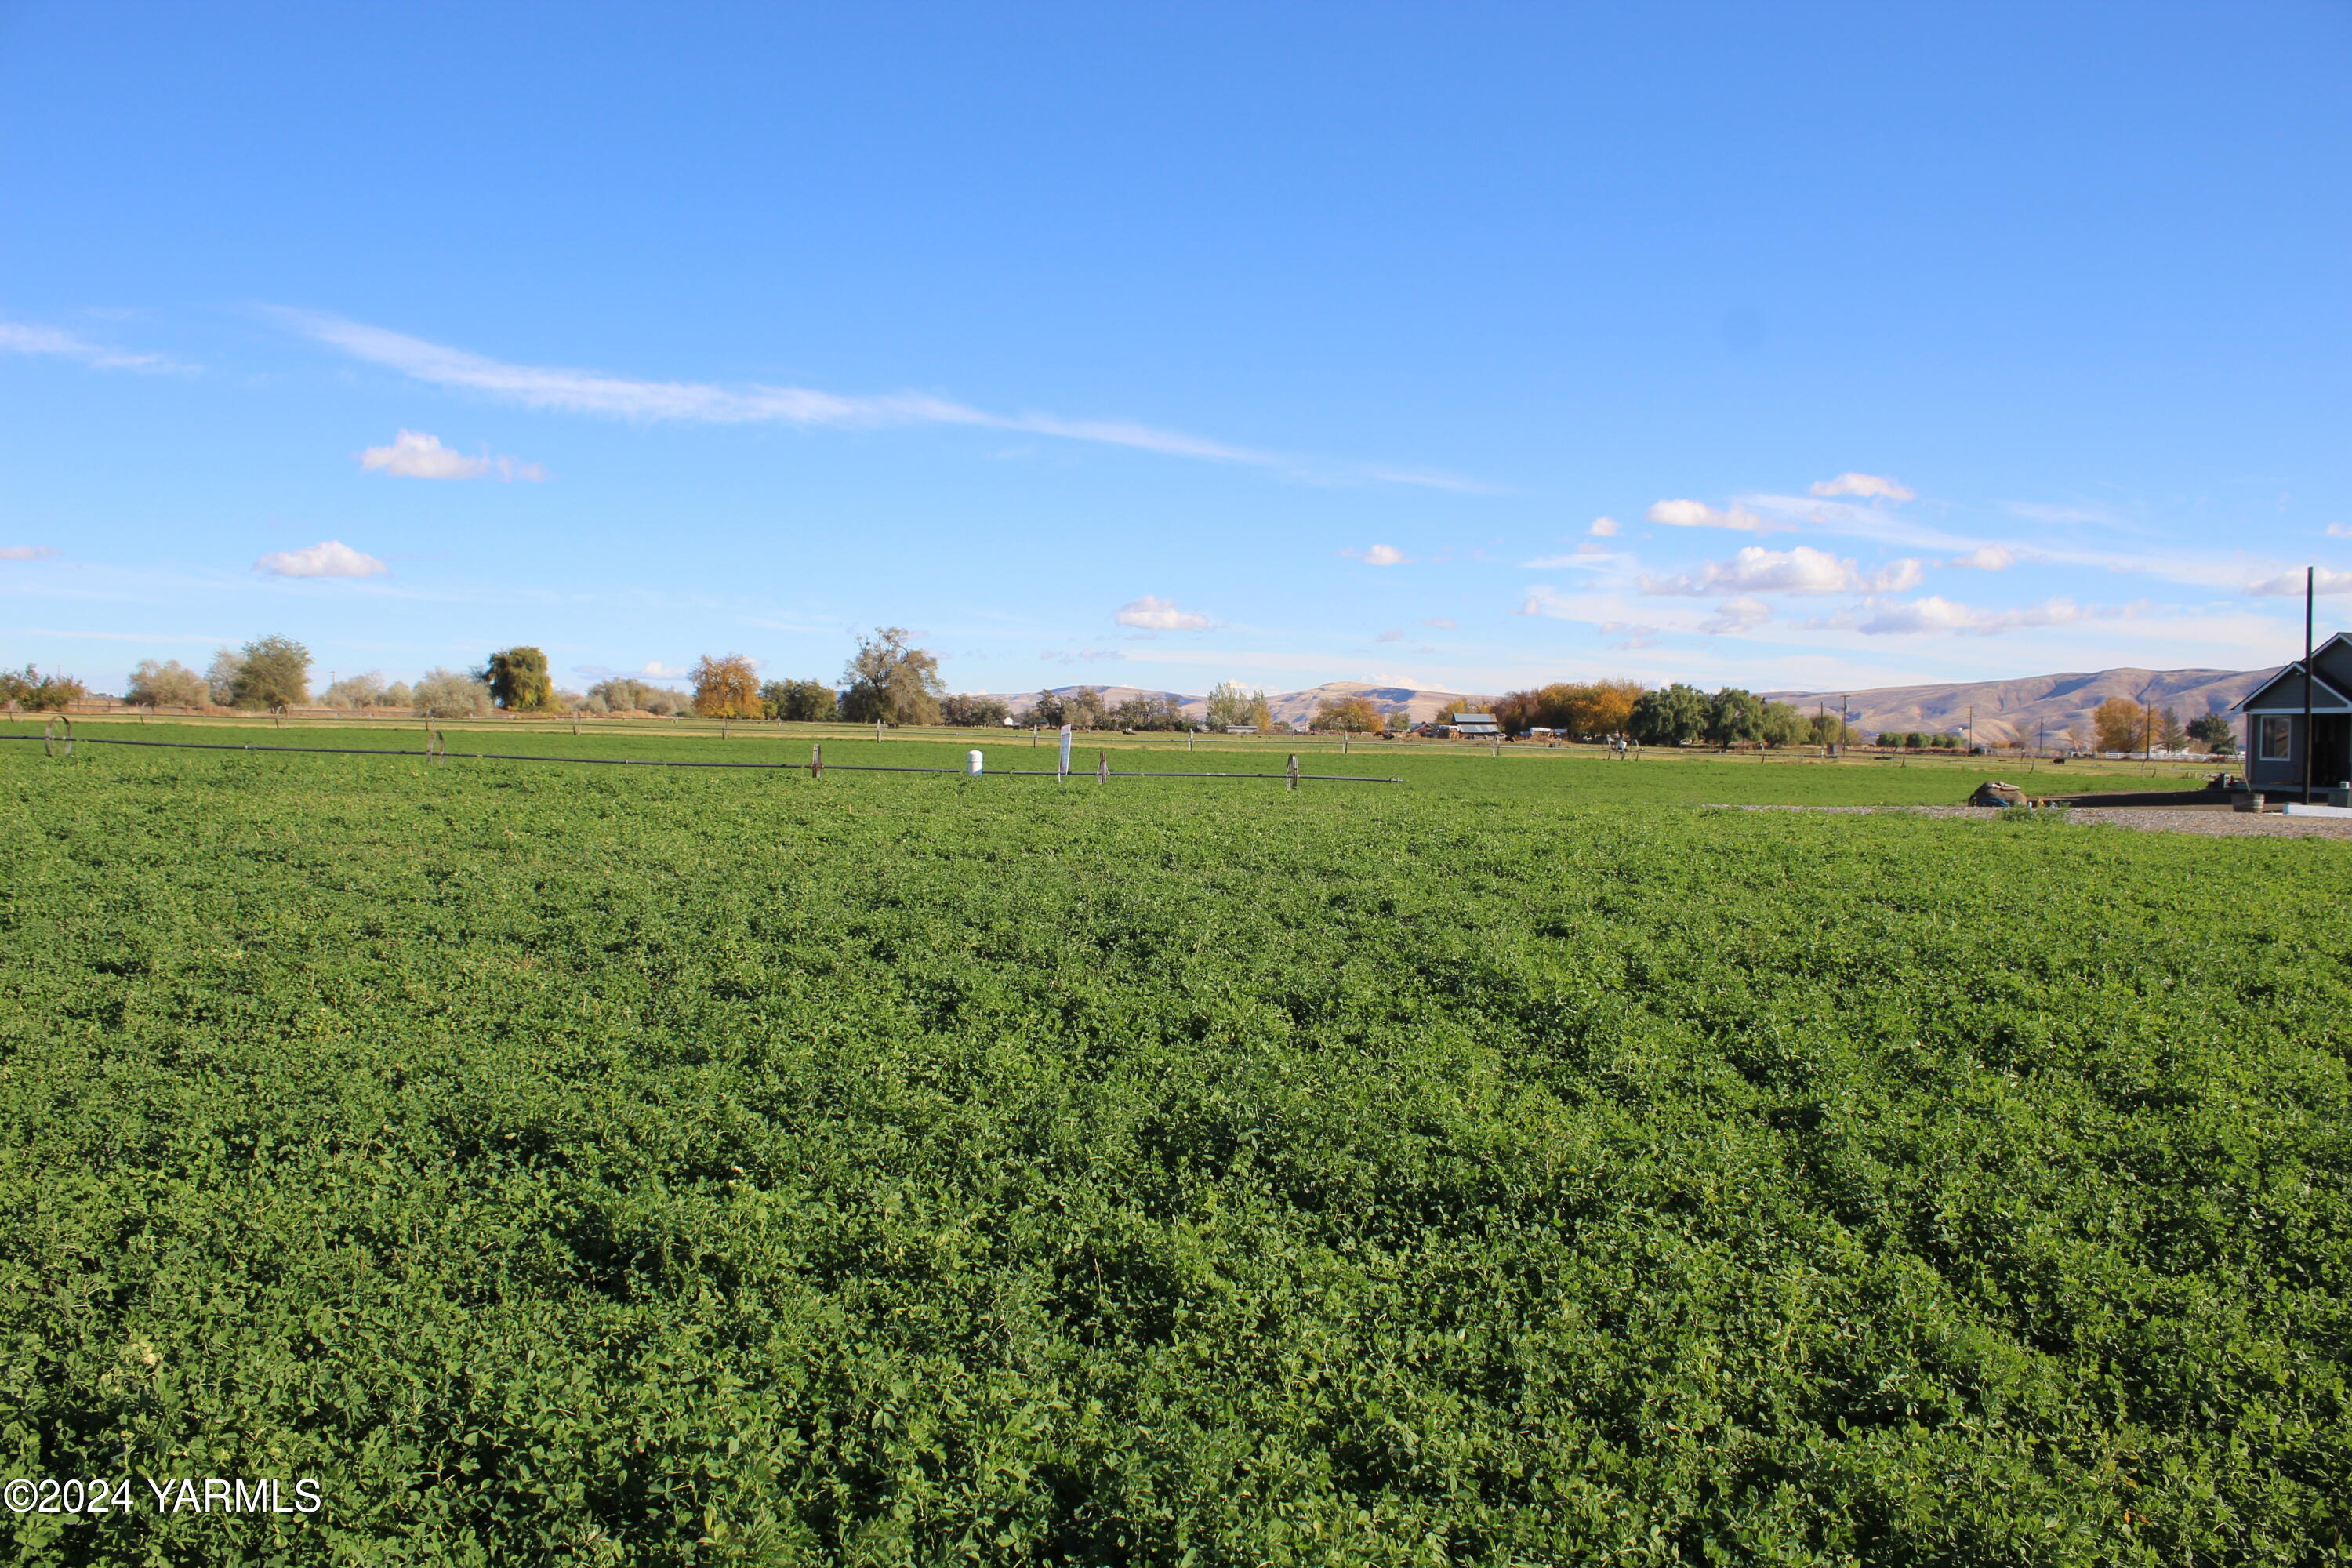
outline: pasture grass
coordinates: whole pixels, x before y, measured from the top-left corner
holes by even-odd
[[[0,1426],[12,1475],[320,1477],[329,1505],[316,1519],[8,1517],[23,1562],[1188,1563],[2317,1563],[2341,1560],[2352,1461],[2347,847],[2093,832],[2060,824],[1704,811],[1739,784],[1885,799],[1916,770],[1402,757],[1407,787],[681,772],[89,748],[61,761],[0,747]]]

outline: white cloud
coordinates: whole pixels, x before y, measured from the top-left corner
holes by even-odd
[[[2352,525],[2341,523],[2330,523],[2325,530],[2326,536],[2339,538],[2352,537]]]
[[[1371,481],[1477,492],[1489,489],[1474,479],[1432,470],[1330,463],[1235,445],[1128,420],[1070,418],[1041,412],[1000,414],[926,393],[843,395],[806,387],[645,380],[572,368],[514,364],[392,331],[316,312],[279,309],[270,313],[298,331],[342,353],[429,384],[471,391],[522,406],[616,418],[721,424],[780,424],[807,427],[856,428],[935,425],[1010,431],[1204,460],[1279,468],[1302,478],[1337,482]]]
[[[1069,663],[1120,661],[1128,657],[1123,651],[1116,648],[1080,648],[1068,650],[1042,650],[1038,658],[1049,662]]]
[[[1423,619],[1420,624],[1430,628],[1451,630],[1457,628],[1457,623],[1454,619],[1442,617]]]
[[[2124,610],[2079,605],[2068,598],[2053,597],[2037,605],[2005,611],[1979,610],[1933,595],[1916,601],[1874,605],[1876,613],[1855,628],[1865,636],[1913,635],[1944,633],[1987,636],[2020,628],[2053,626],[2128,614]]]
[[[0,321],[0,352],[67,358],[97,368],[164,372],[187,368],[162,354],[125,353],[93,344],[60,330]]]
[[[53,546],[7,546],[0,548],[0,560],[28,561],[46,559],[57,556],[60,552]]]
[[[1735,506],[1751,508],[1771,520],[1770,528],[1812,529],[1916,549],[1965,551],[1975,547],[1980,541],[1962,538],[1915,521],[1887,509],[1846,500],[1757,493],[1739,496]]]
[[[1842,497],[1881,498],[1900,502],[1915,500],[1915,492],[1896,480],[1890,478],[1849,471],[1828,480],[1813,482],[1809,489],[1815,497]]]
[[[1158,631],[1196,630],[1209,627],[1213,623],[1207,616],[1181,610],[1173,602],[1147,595],[1131,601],[1118,611],[1114,618],[1119,625]]]
[[[1409,558],[1395,547],[1383,543],[1376,543],[1362,551],[1348,550],[1341,552],[1346,555],[1360,559],[1370,565],[1382,567],[1409,563]]]
[[[1377,481],[1433,489],[1465,494],[1489,495],[1501,493],[1497,487],[1480,481],[1438,470],[1377,468],[1368,470],[1368,477]]]
[[[1606,635],[1622,635],[1625,639],[1613,646],[1621,649],[1633,650],[1647,647],[1654,642],[1660,631],[1658,627],[1612,621],[1601,624],[1600,630]]]
[[[265,555],[255,563],[256,569],[269,574],[291,577],[358,577],[387,574],[389,569],[383,563],[336,541],[327,541],[304,549]]]
[[[1858,579],[1858,585],[1864,592],[1877,593],[1903,592],[1916,586],[1924,580],[1924,563],[1916,558],[1904,558],[1889,563],[1874,573],[1864,574]]]
[[[434,435],[401,429],[391,446],[366,447],[359,457],[363,468],[394,476],[430,479],[465,479],[494,474],[502,480],[542,481],[546,475],[539,464],[519,463],[510,458],[469,457],[447,448]]]
[[[1379,633],[1374,640],[1381,643],[1392,643],[1403,641],[1406,634],[1401,629],[1389,629]]]
[[[1699,631],[1714,635],[1736,634],[1747,632],[1770,616],[1769,606],[1754,597],[1739,597],[1726,602],[1719,606],[1717,614],[1699,625]]]
[[[2304,571],[2298,570],[2250,583],[2244,590],[2248,595],[2257,596],[2300,596],[2305,591],[2305,576]],[[2319,596],[2352,593],[2352,573],[2336,572],[2326,568],[2315,568],[2313,591]]]
[[[668,667],[657,660],[649,661],[636,673],[640,678],[656,679],[676,679],[685,678],[689,672],[687,668]]]
[[[1580,545],[1574,553],[1539,557],[1520,563],[1521,569],[1544,570],[1559,568],[1598,569],[1630,562],[1632,557],[1622,553],[1610,552],[1606,547],[1596,542],[1588,542]]]
[[[2029,502],[2010,500],[1999,503],[2002,509],[2013,515],[2045,522],[2084,522],[2120,527],[2124,521],[2112,510],[2095,505],[2071,505]]]
[[[1607,538],[1618,536],[1621,525],[1615,519],[1606,516],[1595,518],[1588,531],[1594,537]]]
[[[1771,531],[1773,525],[1738,501],[1727,510],[1717,510],[1692,499],[1662,500],[1648,508],[1644,515],[1650,522],[1676,527],[1715,527],[1741,531],[1757,532]]]
[[[2007,547],[1996,544],[1987,544],[1945,563],[1948,567],[1995,571],[2004,570],[2015,563],[2018,558],[2015,552]]]
[[[1809,546],[1799,545],[1782,552],[1758,546],[1744,547],[1727,561],[1706,563],[1699,572],[1664,578],[1642,576],[1642,592],[1656,595],[1708,595],[1721,592],[1811,595],[1862,591],[1870,581],[1858,573],[1855,563]],[[1917,581],[1917,563],[1902,562],[1878,574],[1891,588],[1907,576],[1912,583]]]

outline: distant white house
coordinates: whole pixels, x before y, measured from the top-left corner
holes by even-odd
[[[1457,712],[1452,724],[1447,727],[1451,737],[1460,739],[1500,739],[1502,731],[1494,715],[1484,713]]]

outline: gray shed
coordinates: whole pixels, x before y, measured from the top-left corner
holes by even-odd
[[[2305,689],[2303,662],[2291,662],[2239,702],[2233,710],[2247,715],[2246,775],[2252,789],[2271,793],[2301,789],[2305,778]],[[2315,789],[2330,788],[2352,778],[2352,637],[2340,632],[2315,649],[2312,658],[2310,780]]]

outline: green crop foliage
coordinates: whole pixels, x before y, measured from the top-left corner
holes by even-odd
[[[317,1518],[5,1516],[24,1563],[2308,1563],[2343,1561],[2352,1457],[2350,850],[2334,842],[2172,838],[2058,822],[1706,811],[1744,789],[1950,801],[1991,772],[1361,754],[1344,765],[1412,778],[1405,787],[612,769],[85,747],[59,760],[0,747],[0,1471],[26,1476],[318,1476],[329,1505]],[[488,749],[799,757],[806,742],[498,736]],[[909,761],[961,748],[826,742],[827,761]]]

